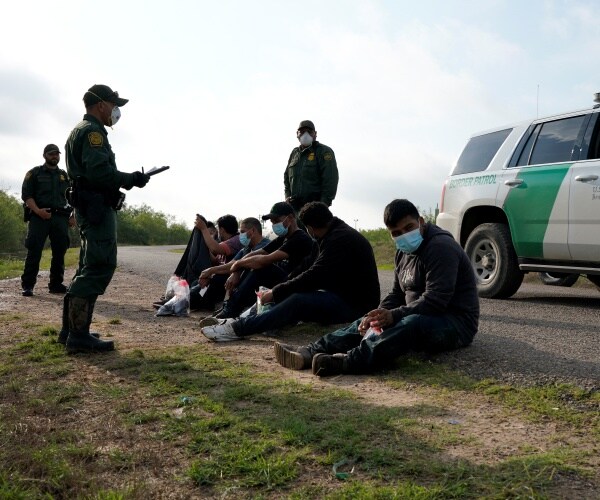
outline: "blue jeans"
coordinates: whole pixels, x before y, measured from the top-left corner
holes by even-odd
[[[348,321],[356,316],[356,311],[348,305],[336,294],[326,291],[315,291],[313,292],[295,293],[261,314],[240,318],[233,323],[234,330],[238,336],[245,336],[281,328],[287,325],[293,325],[300,321],[318,322],[323,324],[342,323]]]
[[[348,357],[348,373],[361,373],[370,372],[386,366],[397,357],[409,351],[437,352],[451,350],[467,346],[472,342],[473,334],[464,332],[452,316],[431,316],[414,314],[404,317],[396,324],[385,329],[380,335],[364,340],[358,329],[362,318],[355,321],[348,326],[328,334],[308,346],[312,354],[321,353],[333,354],[338,353],[346,353]]]

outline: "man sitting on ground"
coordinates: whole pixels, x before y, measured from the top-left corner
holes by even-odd
[[[190,307],[195,310],[200,309],[214,309],[216,303],[222,301],[225,295],[225,284],[227,279],[230,274],[232,265],[238,260],[244,258],[252,252],[261,249],[271,242],[269,239],[262,236],[262,225],[258,219],[252,217],[241,220],[239,232],[239,241],[243,247],[229,262],[208,268],[201,272],[199,277],[198,284],[190,289]]]
[[[392,290],[377,308],[348,326],[328,334],[307,346],[297,347],[275,343],[276,360],[283,366],[299,370],[311,367],[314,375],[327,376],[345,373],[365,373],[384,368],[398,356],[412,350],[435,352],[469,346],[478,329],[479,305],[475,276],[470,260],[451,234],[430,223],[426,223],[410,201],[402,199],[393,201],[385,208],[384,221],[397,247],[395,262],[395,280]]]
[[[271,308],[259,314],[250,315],[244,318],[228,319],[216,325],[202,328],[202,333],[210,339],[218,342],[238,340],[250,335],[275,330],[300,321],[312,321],[327,324],[345,322],[372,309],[379,302],[380,290],[376,265],[371,245],[365,237],[338,218],[333,216],[326,204],[319,202],[310,202],[301,209],[299,216],[308,231],[318,242],[319,252],[310,268],[294,278],[279,284],[263,295],[262,303],[274,302]]]
[[[293,207],[285,202],[278,202],[271,207],[271,212],[261,218],[265,220],[271,220],[277,238],[261,249],[254,251],[243,259],[235,261],[230,269],[231,273],[226,283],[225,287],[229,295],[223,305],[223,309],[215,316],[222,319],[236,317],[246,308],[251,306],[256,300],[255,292],[261,286],[271,288],[277,284],[287,280],[301,269],[305,261],[312,254],[314,242],[305,231],[299,228]]]
[[[217,226],[218,242],[214,237],[214,224],[209,223],[203,216],[196,214],[195,225],[185,250],[173,274],[186,280],[190,286],[195,286],[202,271],[216,264],[228,262],[242,247],[239,240],[237,219],[232,215],[224,215],[217,220]],[[152,304],[157,309],[167,301],[164,296]]]

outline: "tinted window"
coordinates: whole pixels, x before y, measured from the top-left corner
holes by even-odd
[[[582,115],[576,117],[544,123],[542,127],[532,152],[529,164],[539,164],[563,162],[571,160],[573,149],[576,143],[582,125],[586,116]]]
[[[452,173],[454,175],[476,172],[486,170],[491,161],[512,130],[511,128],[499,131],[474,137],[470,139],[459,158],[456,166]]]
[[[538,136],[541,126],[539,123],[535,128],[533,132],[529,137],[519,157],[518,161],[516,165],[519,166],[527,165],[528,163],[532,148],[534,143]]]

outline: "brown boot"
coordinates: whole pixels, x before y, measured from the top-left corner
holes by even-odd
[[[275,356],[280,365],[293,370],[303,370],[311,367],[313,357],[312,356],[308,348],[301,346],[297,347],[292,345],[275,342],[274,346]]]
[[[320,377],[332,376],[346,373],[347,355],[341,353],[330,355],[322,353],[318,353],[313,357],[312,364],[312,373]]]
[[[89,329],[93,313],[96,297],[87,298],[75,297],[70,297],[68,303],[69,334],[66,343],[67,352],[71,353],[82,352],[93,352],[110,351],[114,350],[114,345],[113,341],[102,341],[90,334]]]

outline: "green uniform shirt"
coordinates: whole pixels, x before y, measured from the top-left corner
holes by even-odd
[[[79,176],[85,180],[89,188],[98,191],[113,192],[122,187],[129,189],[133,186],[133,174],[117,171],[115,156],[108,141],[107,132],[103,124],[92,115],[86,114],[83,119],[72,131],[65,146],[67,172],[72,181]]]
[[[311,146],[301,151],[299,147],[294,148],[290,156],[284,175],[285,198],[291,197],[297,200],[301,200],[302,204],[313,201],[320,201],[330,206],[336,194],[339,177],[334,151],[329,147],[314,140]]]
[[[63,208],[68,205],[65,196],[65,192],[69,186],[67,174],[64,170],[57,168],[52,169],[43,165],[30,169],[25,176],[22,186],[22,199],[25,203],[28,198],[33,198],[36,204],[40,208],[50,208],[52,209]]]

